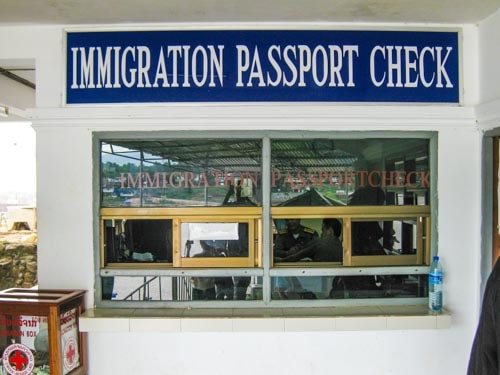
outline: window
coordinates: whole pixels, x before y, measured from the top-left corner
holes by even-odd
[[[243,139],[238,132],[211,138],[202,133],[197,137],[184,138],[177,135],[155,139],[112,137],[96,140],[100,153],[99,271],[98,282],[101,287],[96,300],[107,306],[149,306],[153,304],[183,307],[187,305],[216,306],[279,306],[339,304],[339,300],[407,300],[411,303],[424,303],[427,296],[426,273],[432,251],[431,183],[430,152],[433,134],[367,134],[321,134],[309,133],[289,135],[285,132],[274,134],[256,134]]]

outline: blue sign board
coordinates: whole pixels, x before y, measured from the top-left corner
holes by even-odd
[[[176,102],[416,102],[459,103],[459,59],[458,32],[313,30],[225,30],[221,31],[143,31],[67,32],[67,66],[66,99],[68,104],[155,103]]]

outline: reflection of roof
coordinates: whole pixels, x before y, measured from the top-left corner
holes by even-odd
[[[183,166],[200,167],[213,170],[242,171],[260,170],[262,156],[262,142],[258,139],[204,139],[181,139],[179,140],[160,140],[148,141],[126,140],[113,141],[105,153],[132,159],[153,163],[169,163],[174,170]],[[302,170],[307,171],[336,170],[350,170],[357,159],[355,155],[337,148],[334,140],[277,140],[272,142],[273,167],[283,172]]]
[[[314,189],[312,189],[300,195],[290,199],[284,202],[279,203],[278,206],[345,206],[342,202],[329,198],[321,193]]]
[[[272,167],[282,172],[295,171],[313,172],[324,171],[353,171],[361,166],[354,164],[361,160],[367,163],[379,164],[382,156],[387,159],[395,158],[400,160],[404,154],[406,158],[414,158],[428,155],[428,142],[421,139],[400,138],[396,139],[387,138],[339,139],[323,138],[319,139],[275,139],[271,140]],[[168,164],[171,169],[182,169],[186,167],[199,167],[208,170],[222,170],[230,172],[243,171],[257,171],[261,169],[262,153],[262,141],[258,139],[249,139],[235,138],[229,139],[217,138],[211,139],[189,139],[115,140],[103,144],[103,154],[120,156],[126,160],[138,160],[153,164],[158,163],[163,165]]]

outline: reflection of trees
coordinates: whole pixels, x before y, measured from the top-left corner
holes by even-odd
[[[140,166],[132,163],[123,164],[119,164],[114,162],[107,162],[102,165],[102,169],[104,177],[113,178],[119,177],[121,173],[129,173],[127,172],[136,173],[140,171]]]
[[[168,183],[166,187],[150,187],[144,186],[142,195],[150,199],[158,199],[156,203],[163,204],[168,203],[168,199],[203,201],[205,200],[205,195],[209,192],[209,200],[215,202],[219,202],[223,200],[225,195],[225,190],[218,185],[214,175],[206,172],[205,177],[209,187],[204,184],[198,187],[195,183],[195,186],[180,184],[180,186],[172,186]],[[122,175],[131,175],[135,176],[142,172],[143,176],[149,174],[152,179],[155,174],[178,172],[192,172],[196,175],[204,171],[195,171],[188,167],[171,166],[167,162],[163,163],[143,163],[142,165],[131,163],[121,164],[109,161],[102,164],[102,185],[106,188],[114,188],[117,194],[121,188],[121,179]],[[106,197],[106,201],[111,202],[116,201],[120,201],[120,198]],[[136,191],[140,190],[139,186],[127,188],[125,190]],[[144,176],[142,183],[145,183]]]

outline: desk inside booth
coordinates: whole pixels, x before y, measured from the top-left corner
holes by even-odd
[[[0,292],[0,373],[16,374],[25,373],[49,374],[64,375],[68,374],[75,375],[85,374],[87,369],[85,335],[81,334],[78,326],[79,318],[84,311],[85,290],[45,290],[12,288]]]

